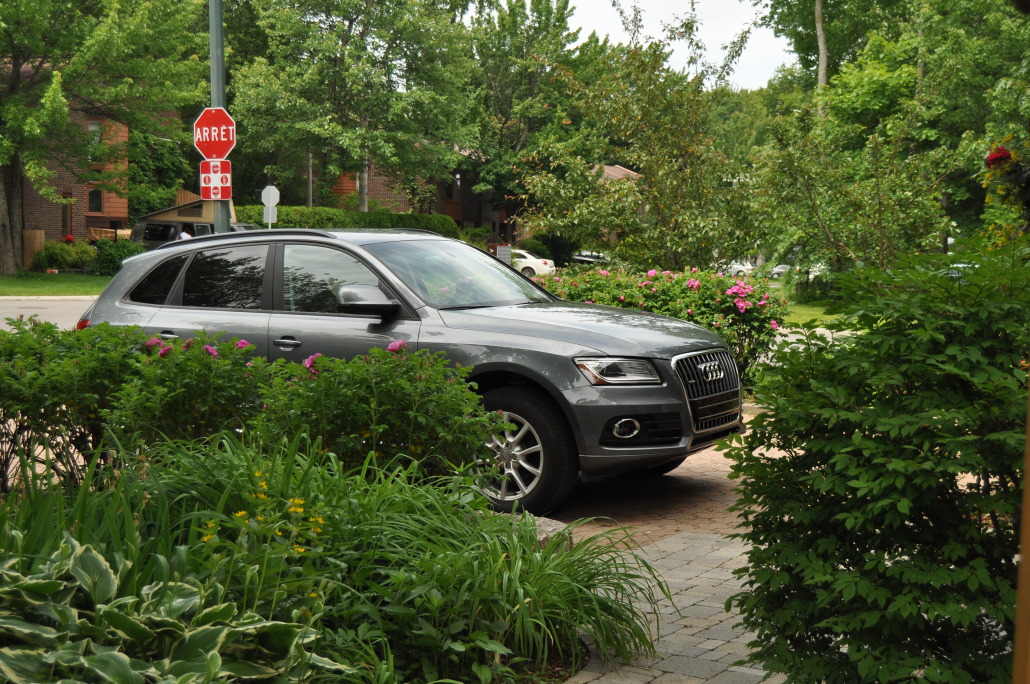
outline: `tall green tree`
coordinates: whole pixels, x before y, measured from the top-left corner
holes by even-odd
[[[772,28],[777,35],[788,39],[801,67],[819,74],[819,85],[825,85],[842,64],[855,56],[863,44],[869,31],[894,22],[898,7],[905,0],[751,0],[752,4],[766,11],[763,22]]]
[[[482,114],[479,120],[479,146],[474,158],[475,192],[490,194],[495,205],[516,209],[519,191],[516,171],[528,153],[549,141],[569,140],[574,137],[575,106],[560,75],[583,68],[593,61],[584,57],[605,51],[607,45],[593,37],[580,52],[575,47],[579,32],[569,29],[570,0],[482,0],[471,20],[475,56],[478,63],[476,86]]]
[[[125,148],[96,142],[82,119],[89,116],[104,117],[127,125],[132,130],[165,132],[182,126],[173,114],[180,105],[200,101],[204,92],[204,37],[189,30],[203,11],[203,0],[5,0],[0,6],[0,170],[0,275],[11,275],[18,269],[22,250],[22,189],[26,180],[47,199],[61,200],[50,184],[55,164],[71,170],[80,178],[108,181],[112,188],[122,188],[124,179],[92,177],[92,167],[108,159],[125,158]]]
[[[594,245],[604,241],[635,261],[673,269],[708,265],[717,259],[729,259],[753,250],[752,235],[728,218],[735,169],[716,148],[709,129],[711,98],[706,95],[706,84],[719,70],[704,61],[696,16],[690,14],[669,29],[664,39],[644,40],[639,30],[639,16],[630,17],[631,44],[611,49],[601,57],[603,78],[567,81],[582,117],[579,134],[583,143],[578,150],[565,145],[542,148],[523,165],[526,209],[522,217],[526,225]],[[671,45],[678,40],[688,49],[689,74],[669,67]],[[638,173],[637,177],[616,181],[606,179],[598,169],[600,164],[618,164]]]
[[[253,0],[252,6],[268,47],[267,52],[236,68],[231,76],[235,110],[245,130],[239,136],[244,145],[268,155],[266,168],[274,177],[299,178],[308,153],[312,153],[317,177],[330,186],[342,171],[356,172],[365,181],[370,166],[432,180],[448,176],[460,158],[459,151],[475,142],[470,121],[472,109],[467,77],[472,67],[462,14],[468,4],[459,0],[298,0]],[[361,183],[360,209],[367,208],[367,182]]]

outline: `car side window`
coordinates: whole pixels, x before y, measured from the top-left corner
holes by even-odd
[[[340,250],[315,245],[295,244],[285,244],[283,248],[283,308],[288,311],[301,312],[337,313],[337,292],[341,286],[355,284],[379,285],[379,280],[376,274],[355,257]]]
[[[183,282],[182,305],[190,307],[244,309],[262,309],[263,285],[268,245],[245,245],[204,250],[197,253],[188,267]]]
[[[164,305],[173,287],[180,270],[187,259],[187,255],[180,255],[162,262],[139,281],[129,294],[130,301],[147,304]]]

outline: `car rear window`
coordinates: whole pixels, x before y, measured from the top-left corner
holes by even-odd
[[[161,223],[147,223],[144,228],[143,239],[151,241],[168,241],[173,240],[178,236],[175,224]]]
[[[264,275],[268,245],[244,245],[202,251],[198,252],[187,268],[183,284],[182,305],[190,307],[245,309],[262,309]]]
[[[165,304],[178,275],[188,255],[181,255],[164,261],[146,275],[130,292],[129,299],[134,302],[140,303],[161,305]]]

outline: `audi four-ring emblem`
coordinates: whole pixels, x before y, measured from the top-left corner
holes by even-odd
[[[724,377],[724,371],[721,365],[718,361],[714,361],[698,364],[697,368],[705,382],[711,382],[725,378]]]

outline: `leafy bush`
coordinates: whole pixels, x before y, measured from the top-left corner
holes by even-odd
[[[121,269],[123,260],[129,257],[143,252],[147,248],[130,240],[110,240],[104,239],[96,242],[96,256],[92,265],[92,270],[99,275],[112,276]]]
[[[460,231],[455,221],[447,215],[431,214],[394,213],[382,210],[364,212],[326,207],[312,207],[282,206],[278,209],[278,226],[328,229],[333,228],[404,228],[429,230],[448,237],[458,237]],[[263,206],[248,205],[235,207],[238,221],[263,225]]]
[[[148,677],[183,676],[205,667],[228,678],[247,674],[273,681],[312,681],[332,677],[350,682],[429,681],[449,676],[464,681],[503,681],[558,652],[575,661],[581,629],[594,638],[602,658],[653,652],[646,609],[656,610],[656,592],[663,588],[653,569],[633,552],[627,534],[616,530],[569,546],[561,536],[540,548],[533,518],[489,515],[484,499],[465,477],[444,478],[429,485],[411,470],[348,476],[333,455],[311,451],[303,439],[274,448],[228,436],[214,443],[166,442],[154,446],[147,459],[104,474],[102,487],[87,479],[80,488],[60,490],[45,477],[28,477],[21,495],[0,500],[0,607],[7,616],[0,630],[6,648],[0,657],[16,661],[20,681],[94,680],[131,681],[130,669]]]
[[[220,340],[198,331],[193,338],[183,341],[149,337],[139,343],[135,350],[136,364],[131,382],[125,383],[114,391],[110,408],[101,412],[111,434],[123,449],[139,447],[167,439],[201,439],[228,430],[239,429],[247,419],[260,411],[259,395],[267,364],[262,358],[253,358],[254,346],[244,340]]]
[[[8,493],[19,474],[15,468],[20,461],[44,468],[63,481],[73,483],[82,479],[84,456],[100,448],[104,433],[101,414],[112,407],[116,391],[137,374],[137,359],[131,350],[145,339],[139,329],[98,325],[79,331],[61,331],[52,323],[6,319],[12,331],[0,330],[0,492]]]
[[[89,244],[48,241],[43,244],[42,248],[33,255],[31,262],[31,269],[39,271],[50,269],[62,270],[81,269],[91,265],[95,257],[95,251]]]
[[[713,330],[724,338],[735,355],[743,380],[751,382],[751,367],[759,357],[768,351],[774,342],[776,329],[787,314],[786,303],[766,292],[759,296],[762,283],[749,277],[731,278],[717,274],[694,271],[687,273],[649,271],[644,275],[635,275],[623,270],[616,271],[600,268],[536,279],[543,287],[565,299],[638,309],[690,321]]]
[[[496,414],[484,414],[478,397],[464,381],[469,369],[449,367],[443,354],[424,351],[410,353],[398,342],[396,352],[377,349],[347,362],[317,354],[301,364],[276,364],[262,393],[264,408],[251,422],[250,429],[271,444],[305,435],[336,454],[348,469],[362,465],[370,453],[381,468],[401,458],[417,459],[428,474],[446,474],[487,456],[486,446],[492,427],[499,425]]]
[[[961,260],[974,266],[955,269],[937,255],[895,265],[889,276],[871,271],[840,279],[847,304],[830,340],[810,332],[804,344],[780,347],[772,364],[764,367],[754,393],[768,411],[752,420],[747,434],[728,450],[739,485],[737,508],[746,524],[747,565],[738,572],[746,589],[729,600],[755,635],[748,659],[788,675],[788,681],[840,683],[922,681],[978,684],[1011,681],[1017,565],[1030,324],[1030,252],[1025,245],[1014,250],[962,255]]]

